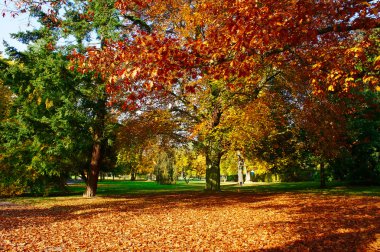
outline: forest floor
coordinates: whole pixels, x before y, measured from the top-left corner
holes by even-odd
[[[377,251],[380,247],[380,196],[366,196],[294,192],[261,192],[231,191],[213,194],[191,191],[185,192],[169,192],[121,195],[117,196],[108,195],[87,199],[78,196],[52,197],[35,201],[9,200],[0,204],[0,251]]]

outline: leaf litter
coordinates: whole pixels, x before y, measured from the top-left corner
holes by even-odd
[[[186,194],[139,195],[120,197],[98,197],[91,199],[76,197],[65,197],[31,205],[0,204],[0,251],[380,251],[380,197],[332,196],[293,193],[279,194],[226,193],[217,194],[188,193]]]

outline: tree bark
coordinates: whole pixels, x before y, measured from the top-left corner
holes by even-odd
[[[324,162],[321,162],[320,165],[320,188],[324,188],[326,187],[325,172],[325,166]]]
[[[242,186],[244,182],[243,179],[243,172],[244,164],[244,160],[239,151],[237,152],[238,160],[238,182],[240,186]]]
[[[206,153],[206,186],[205,190],[215,192],[220,191],[220,161],[222,156],[221,151],[217,150],[208,150]]]
[[[206,183],[205,190],[207,191],[216,192],[220,191],[220,161],[223,154],[220,144],[221,140],[217,138],[221,137],[216,131],[221,119],[222,114],[220,101],[219,103],[218,99],[220,90],[215,86],[211,86],[212,94],[212,109],[213,107],[211,118],[210,131],[209,136],[206,136],[207,142],[205,147],[206,165]]]
[[[106,104],[105,100],[101,99],[97,103],[98,105],[96,109],[96,116],[94,126],[93,141],[93,145],[90,164],[89,171],[87,175],[86,188],[85,192],[83,194],[84,197],[95,197],[97,192],[97,188],[100,169],[103,157],[102,152],[103,136],[105,124],[106,112]]]
[[[208,144],[206,147],[205,151],[206,161],[206,185],[205,190],[207,191],[216,192],[220,191],[220,161],[222,156],[222,152],[219,141],[213,137],[210,137]]]
[[[136,174],[133,170],[131,173],[131,179],[129,180],[134,181],[136,180]]]
[[[251,181],[250,171],[247,170],[246,174],[245,183],[249,183],[253,181]]]
[[[100,168],[101,156],[101,145],[100,141],[95,141],[94,145],[93,143],[92,158],[91,156],[90,170],[87,176],[87,178],[86,189],[83,195],[85,197],[92,197],[96,196],[98,180]]]

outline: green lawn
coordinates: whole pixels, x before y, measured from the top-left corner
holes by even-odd
[[[329,194],[361,195],[366,196],[380,196],[380,186],[350,186],[347,184],[339,182],[328,183],[326,189],[319,189],[319,182],[313,182],[265,183],[257,182],[259,183],[245,184],[242,188],[235,183],[228,182],[226,183],[222,183],[222,192],[234,192],[271,193],[278,193],[295,192],[306,193]],[[193,191],[198,192],[203,191],[205,185],[205,181],[191,181],[188,185],[183,181],[179,181],[173,185],[160,185],[155,182],[149,181],[137,181],[108,180],[99,182],[98,191],[99,196],[134,194],[146,194],[169,193],[174,193],[189,192]],[[84,190],[84,184],[76,184],[70,185],[69,189],[72,194],[81,194]]]
[[[204,187],[204,182],[191,182],[190,184],[186,184],[184,181],[180,181],[175,184],[171,185],[160,185],[155,182],[151,181],[139,181],[109,180],[99,181],[98,186],[97,195],[101,196],[116,195],[134,194],[169,193],[171,192],[176,193],[192,191],[202,191]],[[82,194],[85,188],[84,183],[79,184],[69,185],[70,192],[76,194]]]
[[[236,192],[258,194],[266,193],[271,194],[275,193],[279,194],[294,193],[307,193],[321,195],[341,195],[364,196],[380,196],[380,186],[351,186],[340,182],[328,183],[326,189],[320,189],[318,182],[265,183],[259,182],[245,185],[241,187],[233,182],[222,183],[222,193]],[[163,194],[167,195],[172,194],[190,193],[192,192],[201,193],[204,191],[205,181],[192,181],[187,185],[184,181],[179,181],[173,185],[160,185],[152,181],[142,181],[106,180],[104,181],[99,181],[97,195],[101,196],[145,195],[152,195]],[[56,192],[51,192],[48,197],[35,197],[32,195],[26,195],[18,197],[5,199],[4,200],[9,202],[30,204],[46,202],[58,200],[63,197],[69,198],[72,197],[76,198],[81,196],[85,188],[85,183],[69,184],[69,191],[68,195]]]

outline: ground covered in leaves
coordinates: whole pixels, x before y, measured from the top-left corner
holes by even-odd
[[[316,194],[286,193],[277,194],[231,193],[208,194],[200,193],[182,193],[178,194],[137,195],[118,197],[99,197],[92,199],[84,199],[80,197],[65,197],[52,199],[32,205],[0,203],[0,251],[167,251],[377,251],[380,247],[380,197],[338,196]]]

